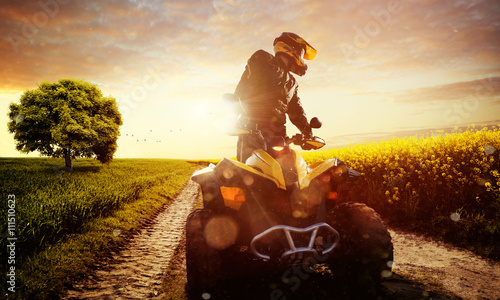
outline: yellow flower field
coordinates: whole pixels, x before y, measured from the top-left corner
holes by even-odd
[[[303,153],[304,158],[310,163],[334,157],[341,158],[348,166],[362,173],[360,180],[342,189],[343,198],[366,203],[378,211],[390,224],[439,236],[487,255],[500,258],[500,172],[500,128],[496,126],[477,130],[472,126],[463,132],[455,131],[451,133],[436,132],[420,138],[414,137],[354,145],[335,149]]]

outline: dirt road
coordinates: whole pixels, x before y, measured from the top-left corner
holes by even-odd
[[[500,299],[500,263],[485,260],[467,251],[450,247],[412,234],[391,231],[394,245],[394,253],[393,276],[384,283],[383,299],[424,299],[428,298],[453,299]],[[185,219],[194,206],[198,196],[198,186],[190,181],[179,195],[165,211],[159,214],[152,224],[143,229],[119,254],[98,266],[97,271],[89,276],[84,282],[77,283],[68,293],[66,299],[137,299],[154,298],[161,299],[170,293],[161,289],[161,280],[182,237]],[[176,252],[175,263],[179,274],[185,278],[185,260],[182,247]],[[319,286],[314,280],[324,281],[326,279],[312,276],[307,283],[313,286]],[[309,299],[322,299],[309,293]]]
[[[443,288],[464,299],[500,299],[500,263],[483,259],[468,251],[456,248],[411,234],[391,231],[394,247],[394,257],[393,272],[404,276],[409,279],[426,285],[427,287],[435,289]]]
[[[66,299],[142,299],[159,297],[162,292],[161,287],[161,279],[183,234],[186,219],[196,203],[199,192],[197,183],[189,181],[182,191],[168,207],[155,218],[151,224],[141,230],[119,254],[107,260],[103,261],[101,265],[97,266],[97,271],[82,282],[75,284],[73,289],[69,290]]]

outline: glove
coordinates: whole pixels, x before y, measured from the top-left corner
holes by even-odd
[[[313,135],[311,127],[309,127],[309,126],[305,128],[302,132],[304,140],[309,140],[313,139]]]

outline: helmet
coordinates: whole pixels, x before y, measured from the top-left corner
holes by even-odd
[[[312,60],[316,56],[317,52],[312,46],[299,36],[293,33],[288,32],[284,32],[277,38],[276,38],[273,44],[275,54],[281,53],[286,55],[292,59],[292,65],[289,70],[300,76],[304,75],[307,69],[307,66],[303,59]]]

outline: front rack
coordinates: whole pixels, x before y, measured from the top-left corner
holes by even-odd
[[[284,251],[281,255],[281,260],[285,260],[296,255],[297,257],[303,255],[311,255],[318,254],[323,255],[331,253],[337,246],[340,240],[340,236],[338,232],[327,223],[321,222],[323,223],[318,223],[305,228],[300,228],[284,225],[280,225],[274,226],[255,236],[252,240],[250,246],[252,252],[258,257],[264,259],[271,259],[270,255],[259,252],[256,248],[257,241],[264,239],[269,236],[281,231],[285,235],[289,250]],[[327,240],[334,241],[325,249],[321,251],[315,249],[315,241],[318,235],[319,229],[323,229],[330,235],[327,237],[333,237],[333,239],[327,238]],[[309,241],[307,247],[297,247],[291,233],[296,233],[302,236],[309,233]]]

